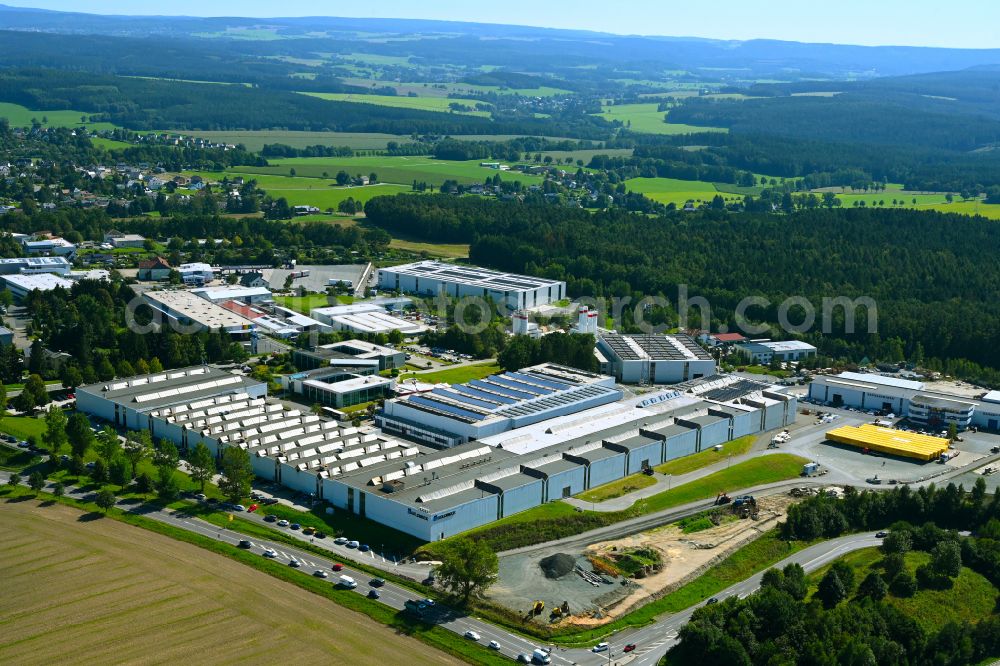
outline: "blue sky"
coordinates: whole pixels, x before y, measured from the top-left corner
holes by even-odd
[[[158,14],[171,13],[206,16],[336,16],[417,18],[517,24],[635,34],[708,37],[723,39],[773,38],[797,41],[876,45],[942,46],[972,48],[1000,48],[1000,3],[993,0],[863,0],[818,1],[812,0],[589,0],[503,0],[499,2],[476,0],[378,0],[374,2],[322,2],[299,0],[216,0],[206,3],[140,3],[133,0],[0,0],[0,3],[57,10],[130,14]]]

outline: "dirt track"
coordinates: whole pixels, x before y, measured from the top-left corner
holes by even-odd
[[[42,506],[32,499],[18,502],[0,501],[0,562],[4,582],[0,598],[0,663],[24,665],[62,663],[85,664],[305,664],[404,663],[410,665],[459,663],[453,658],[329,601],[219,555],[111,519],[81,520],[85,514],[61,505]]]

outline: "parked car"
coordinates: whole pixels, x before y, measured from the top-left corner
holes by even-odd
[[[880,531],[875,534],[876,538],[884,538],[888,535],[888,531]]]
[[[244,512],[246,511],[246,507],[242,505],[238,504],[232,506],[232,510],[238,512]]]
[[[281,527],[287,527],[290,525],[289,521],[284,519],[280,519],[279,521],[278,519],[277,525]]]
[[[526,654],[522,653],[517,656],[517,662],[527,664],[531,662],[531,657]]]
[[[370,589],[367,595],[368,598],[373,599],[379,599],[380,597],[380,593],[378,590],[374,589]]]
[[[253,543],[248,540],[244,539],[239,541],[238,546],[239,548],[248,549],[249,549],[253,547]]]
[[[299,530],[301,527],[301,525],[297,523],[293,523],[290,525],[290,529],[293,530]]]
[[[628,644],[623,647],[623,652],[627,653],[631,652],[635,650],[637,646],[633,643]]]
[[[298,568],[302,565],[301,564],[297,559],[293,558],[292,557],[289,561],[288,566],[292,567],[293,568]]]
[[[304,535],[311,535],[315,533],[315,528],[311,527],[305,527],[302,531]]]
[[[465,632],[464,637],[471,640],[476,641],[480,641],[480,635],[476,632],[472,630],[468,630],[470,631]]]
[[[275,550],[268,548],[263,551],[262,555],[267,558],[276,558],[277,554]]]
[[[343,564],[339,563],[334,563],[331,567],[333,571],[337,572],[343,570]]]
[[[345,537],[338,537],[333,541],[337,545],[345,545],[348,543],[348,539]]]
[[[346,547],[354,549],[359,548],[360,544],[357,540],[352,540],[347,542]]]
[[[277,504],[279,500],[276,498],[267,498],[263,500],[262,499],[262,503],[266,505],[272,505]]]
[[[500,649],[500,645],[497,641],[494,640],[489,642],[488,647],[490,649],[499,651]]]
[[[313,576],[320,578],[324,578],[324,579],[328,577],[328,573],[326,571],[319,569],[318,569],[313,572]]]
[[[324,532],[318,531],[314,533],[314,537],[318,539],[325,539],[327,535]]]
[[[250,512],[255,512],[259,508],[258,504],[254,503],[247,507],[247,511]]]
[[[385,580],[380,578],[375,578],[370,581],[369,585],[372,587],[383,587],[385,584]]]
[[[203,493],[199,493],[195,495],[195,499],[199,500],[200,501],[205,501],[207,498],[205,494]]]
[[[269,514],[264,517],[264,521],[268,523],[274,523],[278,521],[278,517],[272,514]]]
[[[364,544],[359,546],[359,551],[362,552],[368,552],[372,549],[366,544]]]
[[[706,603],[706,605],[713,605],[718,603],[719,599],[715,597],[711,597]]]
[[[606,651],[609,649],[609,644],[606,642],[601,642],[596,645],[592,648],[592,652],[596,653]]]

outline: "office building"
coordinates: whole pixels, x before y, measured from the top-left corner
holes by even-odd
[[[620,382],[630,384],[672,384],[714,375],[716,371],[716,361],[687,334],[653,335],[624,335],[613,332],[603,332],[598,337],[596,349],[602,372],[613,376]]]
[[[443,263],[439,261],[423,261],[404,265],[378,269],[378,289],[432,296],[442,295],[455,298],[464,297],[477,297],[488,298],[510,310],[526,309],[549,304],[566,298],[566,282],[502,272],[483,268]]]

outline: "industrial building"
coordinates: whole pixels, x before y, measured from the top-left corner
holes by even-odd
[[[657,335],[623,335],[613,332],[602,332],[598,337],[596,349],[602,372],[616,378],[619,382],[631,384],[673,384],[714,375],[716,371],[716,363],[712,356],[686,334]]]
[[[429,392],[410,395],[386,402],[382,411],[376,415],[376,423],[384,430],[441,447],[450,447],[548,419],[616,401],[623,395],[611,378],[553,364],[544,364],[512,372],[506,372],[458,385],[443,384]]]
[[[346,368],[370,367],[376,372],[401,368],[405,365],[405,353],[396,349],[359,340],[351,340],[319,346],[312,350],[298,349],[293,350],[293,361],[298,368],[306,370],[332,366]]]
[[[301,396],[309,403],[338,408],[347,407],[390,397],[395,387],[395,380],[369,373],[356,374],[334,366],[327,366],[282,377],[282,385],[285,390]]]
[[[147,291],[141,296],[148,305],[161,313],[165,318],[179,326],[191,328],[198,331],[211,331],[220,330],[231,334],[244,333],[253,329],[255,323],[246,317],[201,298],[192,292],[183,290]]]
[[[212,268],[209,264],[200,262],[182,264],[176,268],[184,284],[199,286],[211,282],[214,278],[214,272]]]
[[[926,461],[936,460],[949,449],[949,440],[945,438],[912,433],[869,424],[864,424],[859,426],[845,426],[829,431],[825,437],[831,441],[884,454]]]
[[[191,368],[78,388],[78,408],[122,427],[147,430],[156,438],[167,438],[185,451],[202,441],[217,455],[228,445],[248,450],[256,476],[327,501],[338,508],[431,542],[612,481],[655,465],[716,446],[734,438],[784,426],[795,421],[796,398],[761,382],[729,376],[703,378],[658,393],[586,407],[530,410],[532,399],[518,400],[528,418],[474,442],[461,443],[444,450],[410,442],[370,428],[344,427],[306,411],[267,401],[265,383],[206,367]],[[498,376],[480,387],[445,387],[444,392],[475,391],[498,399],[515,384],[536,389],[557,383],[566,385],[549,395],[556,401],[578,388],[607,389],[606,378],[586,374],[572,383],[569,370],[551,365]],[[580,406],[579,399],[564,404]]]
[[[254,304],[273,300],[272,294],[267,287],[247,287],[235,285],[222,287],[208,287],[193,289],[193,293],[216,304],[227,301],[234,301],[246,304]]]
[[[150,412],[186,402],[196,403],[202,400],[239,394],[244,394],[253,398],[266,397],[266,383],[230,373],[208,366],[194,366],[188,368],[79,387],[76,392],[78,410],[98,417],[119,427],[135,430],[153,429],[157,424],[150,416]],[[186,443],[186,437],[175,441],[179,444]],[[152,432],[161,437],[162,429]]]
[[[72,269],[72,264],[64,257],[58,256],[56,257],[38,257],[4,258],[0,259],[0,275],[49,273],[57,275],[68,275]]]
[[[774,361],[789,362],[799,361],[816,356],[817,348],[807,343],[795,340],[783,341],[766,341],[750,341],[734,345],[736,351],[743,356],[752,364],[768,365]]]
[[[1000,430],[1000,391],[985,392],[977,397],[959,396],[928,389],[923,382],[884,376],[872,373],[845,372],[835,376],[817,376],[809,386],[809,399],[833,406],[844,406],[903,416],[917,426],[935,431],[946,429],[953,423],[960,432],[971,427],[993,431]]]
[[[559,301],[566,297],[566,282],[502,272],[483,268],[450,264],[430,260],[403,265],[378,269],[378,285],[380,289],[430,296],[442,295],[456,298],[469,296],[488,298],[513,310],[532,308]]]
[[[316,308],[309,312],[313,318],[327,326],[333,331],[347,331],[364,334],[387,334],[396,329],[405,335],[415,335],[426,331],[427,327],[417,322],[407,320],[390,314],[382,307],[368,303],[359,303],[355,304]]]
[[[49,291],[57,288],[70,289],[73,283],[66,279],[57,275],[48,273],[39,273],[35,274],[22,274],[0,275],[0,279],[16,300],[23,300],[31,291]]]

